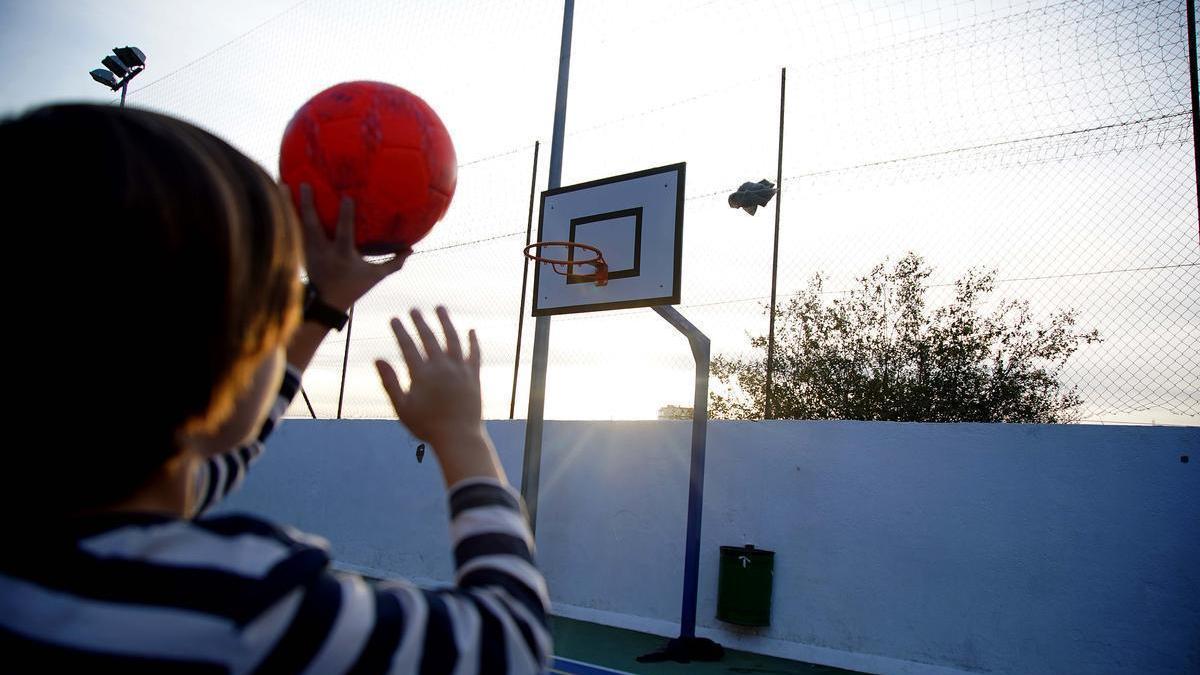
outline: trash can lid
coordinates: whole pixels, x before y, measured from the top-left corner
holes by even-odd
[[[721,546],[719,550],[723,553],[754,556],[773,556],[775,552],[769,550],[756,548],[753,544],[746,544],[742,546]]]

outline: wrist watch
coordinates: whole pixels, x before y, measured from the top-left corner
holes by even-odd
[[[336,330],[341,331],[349,319],[349,314],[331,306],[322,299],[315,285],[310,282],[305,285],[305,294],[303,310],[304,320],[313,322]]]

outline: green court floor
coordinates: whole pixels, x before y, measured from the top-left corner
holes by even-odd
[[[665,645],[666,639],[658,636],[559,617],[551,617],[557,655],[579,661],[640,675],[679,674],[771,675],[850,674],[855,672],[831,667],[810,664],[726,649],[725,658],[718,662],[695,662],[684,664],[670,662],[646,664],[636,662],[637,656],[658,650]]]

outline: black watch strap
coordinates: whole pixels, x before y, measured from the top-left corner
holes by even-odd
[[[343,312],[331,306],[322,299],[317,289],[312,283],[306,285],[304,308],[304,320],[314,322],[341,332],[349,318],[348,313]]]

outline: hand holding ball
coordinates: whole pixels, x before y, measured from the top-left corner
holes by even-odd
[[[299,209],[299,185],[306,183],[312,186],[316,210],[328,234],[333,236],[342,195],[354,198],[356,246],[363,255],[381,255],[405,250],[424,237],[447,210],[456,188],[456,156],[450,136],[438,116],[422,99],[400,87],[378,82],[360,81],[338,84],[315,95],[298,110],[285,130],[280,152],[280,177],[289,186]]]

